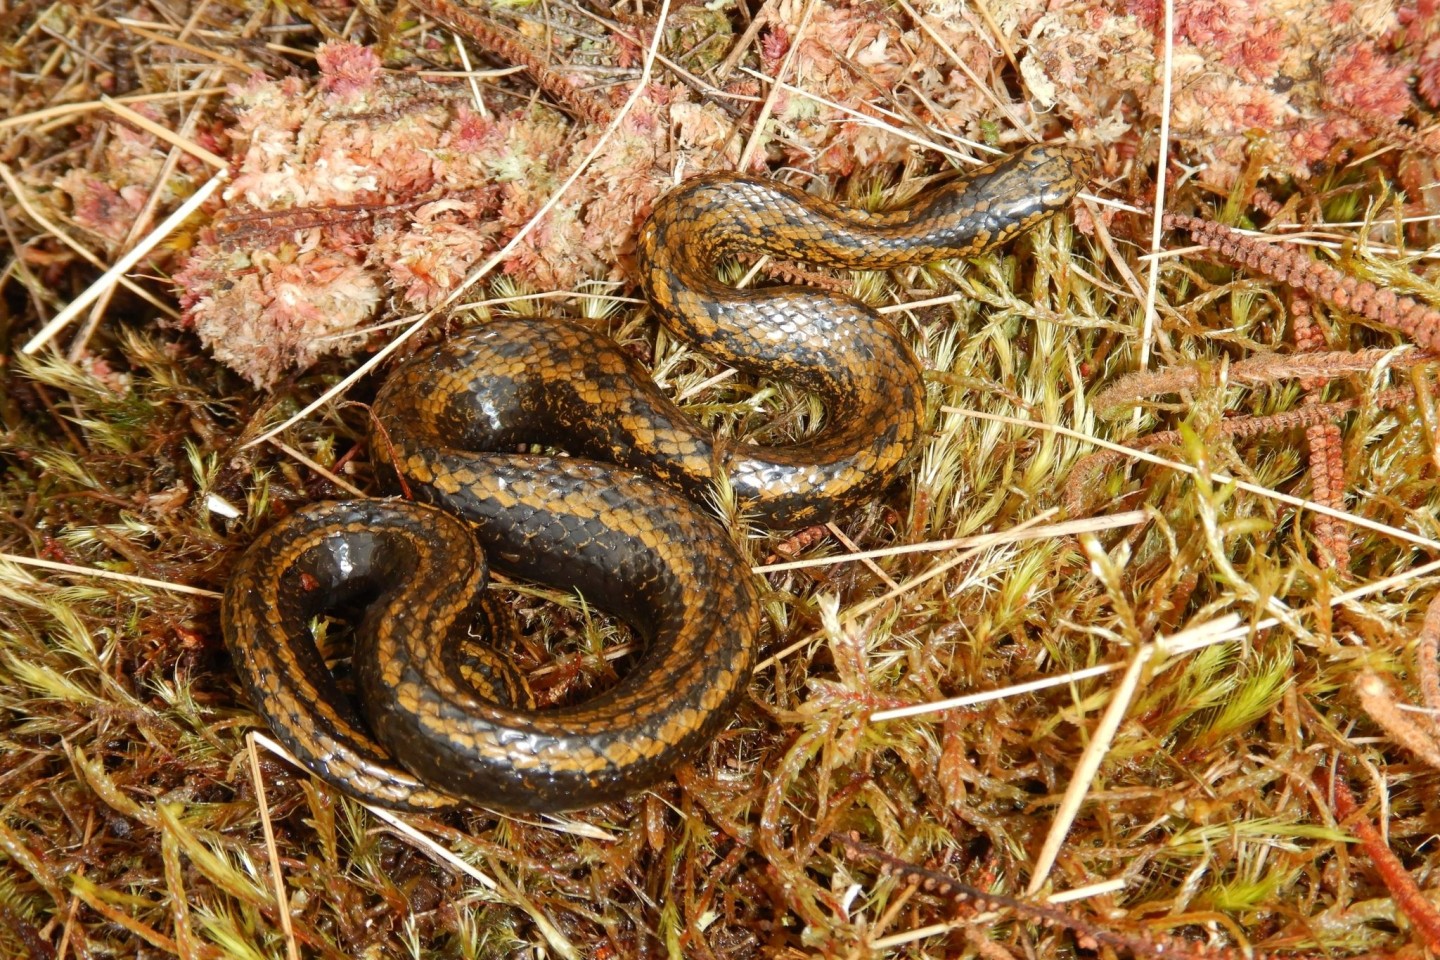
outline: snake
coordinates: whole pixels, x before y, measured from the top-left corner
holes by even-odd
[[[706,502],[726,484],[746,517],[779,529],[821,523],[870,499],[896,478],[924,438],[924,371],[901,331],[867,304],[843,293],[786,284],[739,289],[718,279],[720,263],[760,254],[850,270],[883,270],[985,253],[1067,207],[1093,169],[1089,152],[1073,145],[1033,145],[964,177],[950,176],[896,209],[877,212],[834,204],[781,182],[735,174],[705,174],[683,182],[657,201],[637,240],[639,282],[655,315],[675,336],[751,376],[789,382],[817,396],[824,412],[819,428],[791,444],[760,445],[718,436],[686,415],[621,345],[583,323],[559,318],[496,317],[415,354],[392,371],[374,399],[368,445],[379,479],[400,497],[316,503],[297,509],[258,536],[235,565],[221,604],[222,632],[243,687],[280,742],[313,773],[351,796],[385,807],[434,812],[466,803],[513,812],[559,812],[619,800],[653,786],[710,743],[738,711],[760,645],[763,593],[741,548]],[[490,565],[507,575],[572,592],[630,626],[642,649],[619,681],[591,699],[540,710],[513,661],[515,618],[487,587]],[[353,697],[338,684],[315,640],[312,624],[329,614],[354,621]]]

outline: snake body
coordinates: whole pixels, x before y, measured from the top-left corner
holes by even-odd
[[[491,807],[530,811],[574,809],[629,795],[665,777],[727,722],[748,681],[760,630],[759,594],[744,557],[720,523],[698,506],[717,481],[728,478],[745,508],[771,526],[817,522],[862,501],[893,478],[922,437],[924,391],[921,367],[900,333],[864,303],[840,294],[787,286],[738,291],[715,280],[716,262],[741,252],[760,252],[837,267],[879,269],[982,253],[1067,206],[1089,175],[1090,159],[1074,147],[1036,146],[921,196],[901,210],[877,215],[824,202],[783,184],[732,175],[693,178],[660,200],[640,236],[641,284],[664,325],[712,355],[752,374],[792,381],[820,397],[826,424],[801,444],[765,446],[721,442],[682,413],[616,343],[580,324],[551,318],[494,320],[419,354],[394,371],[376,398],[370,447],[379,471],[421,503],[379,500],[317,504],[298,511],[262,534],[238,563],[221,606],[225,638],[249,694],[280,740],[316,774],[356,796],[393,808],[444,809],[460,798]],[[487,557],[497,568],[519,577],[571,590],[632,625],[646,649],[618,685],[582,704],[538,712],[501,651],[511,622],[484,590]],[[312,617],[357,603],[366,607],[356,632],[355,670],[368,727],[337,688],[306,627]],[[508,452],[533,444],[563,448],[565,458]],[[502,641],[477,641],[475,626]]]

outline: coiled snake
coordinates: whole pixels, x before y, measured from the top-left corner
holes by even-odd
[[[836,206],[779,183],[732,175],[698,177],[660,199],[640,238],[641,283],[667,328],[744,372],[791,381],[818,395],[826,411],[825,427],[801,444],[771,447],[720,442],[685,416],[616,343],[578,323],[549,319],[497,319],[419,354],[394,371],[376,398],[370,449],[382,473],[396,472],[417,501],[371,500],[309,505],[259,536],[235,569],[221,607],[225,638],[248,693],[279,739],[315,773],[359,798],[394,807],[435,811],[463,799],[500,809],[539,811],[579,808],[631,794],[663,778],[717,733],[746,689],[759,634],[759,593],[742,555],[720,523],[696,504],[723,476],[752,515],[771,526],[818,522],[873,495],[892,479],[922,438],[924,392],[921,367],[898,329],[848,295],[790,286],[737,290],[716,281],[716,262],[739,253],[764,253],[846,269],[883,269],[983,253],[1066,207],[1090,174],[1091,158],[1073,146],[1033,146],[963,179],[950,180],[899,210],[878,215]],[[537,712],[521,677],[479,632],[505,637],[510,619],[486,593],[486,553],[497,568],[519,577],[569,589],[630,624],[645,642],[645,651],[617,686],[579,705]],[[359,603],[366,609],[356,631],[355,672],[368,726],[337,687],[307,627],[318,614]],[[524,443],[563,448],[566,458],[510,453]]]

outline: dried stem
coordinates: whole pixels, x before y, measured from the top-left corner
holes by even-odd
[[[1299,379],[1308,390],[1345,375],[1370,372],[1388,359],[1390,366],[1401,369],[1432,360],[1434,356],[1414,349],[1396,357],[1394,349],[1372,348],[1355,351],[1334,351],[1289,354],[1269,353],[1249,357],[1230,364],[1224,371],[1225,383],[1240,385],[1264,385],[1287,379]],[[1205,381],[1205,372],[1197,367],[1177,365],[1153,371],[1135,371],[1121,376],[1093,398],[1093,405],[1104,417],[1114,417],[1124,408],[1139,401],[1199,388]]]
[[[1312,481],[1312,499],[1327,506],[1343,510],[1344,488],[1343,440],[1338,424],[1333,422],[1307,427],[1306,434],[1309,458],[1309,470]],[[1319,550],[1321,563],[1346,571],[1350,564],[1350,537],[1340,522],[1329,515],[1315,515],[1311,522],[1312,532]],[[1292,331],[1298,351],[1317,352],[1325,347],[1325,336],[1314,319],[1312,301],[1306,294],[1296,289],[1291,298]],[[1326,381],[1323,377],[1301,377],[1301,385],[1307,390],[1306,405],[1315,405],[1321,402],[1320,391]]]
[[[1185,215],[1164,214],[1166,228],[1185,230],[1196,241],[1237,263],[1303,291],[1314,297],[1400,331],[1426,350],[1440,350],[1440,311],[1411,298],[1342,272],[1333,266],[1308,258],[1305,254],[1286,245],[1267,243],[1220,224]]]
[[[1346,784],[1337,775],[1330,782],[1335,813],[1355,834],[1370,857],[1383,882],[1405,914],[1410,920],[1432,953],[1440,952],[1440,913],[1418,886],[1399,859],[1389,847],[1374,824],[1358,813],[1356,800]]]
[[[1440,746],[1430,733],[1401,710],[1395,698],[1381,677],[1372,671],[1363,671],[1355,680],[1353,686],[1364,710],[1392,739],[1435,769],[1440,770]]]
[[[505,62],[524,66],[540,89],[559,102],[573,109],[583,118],[597,124],[607,124],[615,112],[599,98],[574,84],[567,76],[553,69],[517,34],[448,0],[411,0],[411,5],[428,16],[463,34]]]

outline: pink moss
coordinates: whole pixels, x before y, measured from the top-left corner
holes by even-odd
[[[789,57],[788,82],[815,96],[779,91],[751,165],[758,171],[798,168],[819,191],[865,167],[906,165],[917,155],[914,143],[859,119],[898,103],[935,138],[954,135],[1008,146],[1030,135],[1053,136],[1070,126],[1117,157],[1131,156],[1169,109],[1177,157],[1220,191],[1233,187],[1259,144],[1276,175],[1307,176],[1341,156],[1347,143],[1414,119],[1412,89],[1429,103],[1440,97],[1440,49],[1435,0],[1411,0],[1396,8],[1334,0],[1320,10],[1300,0],[1178,0],[1175,7],[1174,98],[1167,106],[1160,97],[1160,0],[997,0],[983,17],[961,0],[913,0],[924,25],[879,0],[812,4],[803,31],[801,0],[780,0],[757,40],[755,64],[772,76]],[[438,304],[480,260],[496,251],[533,217],[601,134],[540,106],[487,117],[467,103],[463,86],[426,85],[382,71],[374,51],[339,42],[321,47],[316,81],[255,79],[234,89],[236,120],[207,141],[228,145],[237,163],[217,230],[204,232],[176,281],[186,288],[187,320],[217,345],[227,337],[223,319],[230,312],[255,327],[353,329],[369,323],[382,305],[406,313]],[[637,227],[678,171],[736,167],[749,130],[736,117],[661,70],[573,188],[502,265],[504,273],[537,290],[572,288],[586,280],[626,278]],[[297,336],[292,346],[268,347],[243,364],[247,376],[266,385],[325,350],[353,349],[363,339],[309,341]],[[131,201],[121,184],[72,181],[76,215],[96,224]],[[770,87],[736,72],[725,82],[732,111],[753,111]],[[626,38],[611,37],[606,49],[616,66],[635,65],[640,48]],[[349,296],[329,298],[324,283],[342,284]],[[1018,68],[1021,84],[993,82]]]
[[[371,48],[347,42],[329,42],[321,45],[316,52],[316,59],[321,71],[320,83],[323,90],[340,97],[349,97],[372,91],[381,77],[382,67],[379,58]]]
[[[1342,52],[1334,65],[1326,71],[1324,81],[1330,97],[1341,104],[1379,119],[1391,122],[1399,120],[1412,104],[1408,81],[1409,67],[1393,64],[1371,44],[1356,43]]]
[[[1401,7],[1397,12],[1397,20],[1403,28],[1402,41],[1405,48],[1411,52],[1416,66],[1416,92],[1429,106],[1440,108],[1440,0],[1417,0]]]
[[[216,228],[203,231],[176,275],[186,322],[228,364],[262,387],[328,353],[355,351],[367,338],[343,335],[374,322],[383,303],[407,313],[437,306],[482,261],[531,219],[600,134],[598,129],[575,139],[567,122],[544,108],[484,118],[458,98],[445,102],[423,87],[376,72],[374,55],[350,44],[326,45],[320,78],[315,85],[255,79],[231,91],[240,109],[227,135],[235,155],[235,177],[215,210]],[[571,288],[590,278],[618,278],[633,246],[635,231],[666,183],[669,161],[665,154],[674,91],[656,84],[640,101],[571,192],[505,262],[503,271],[537,290]]]

